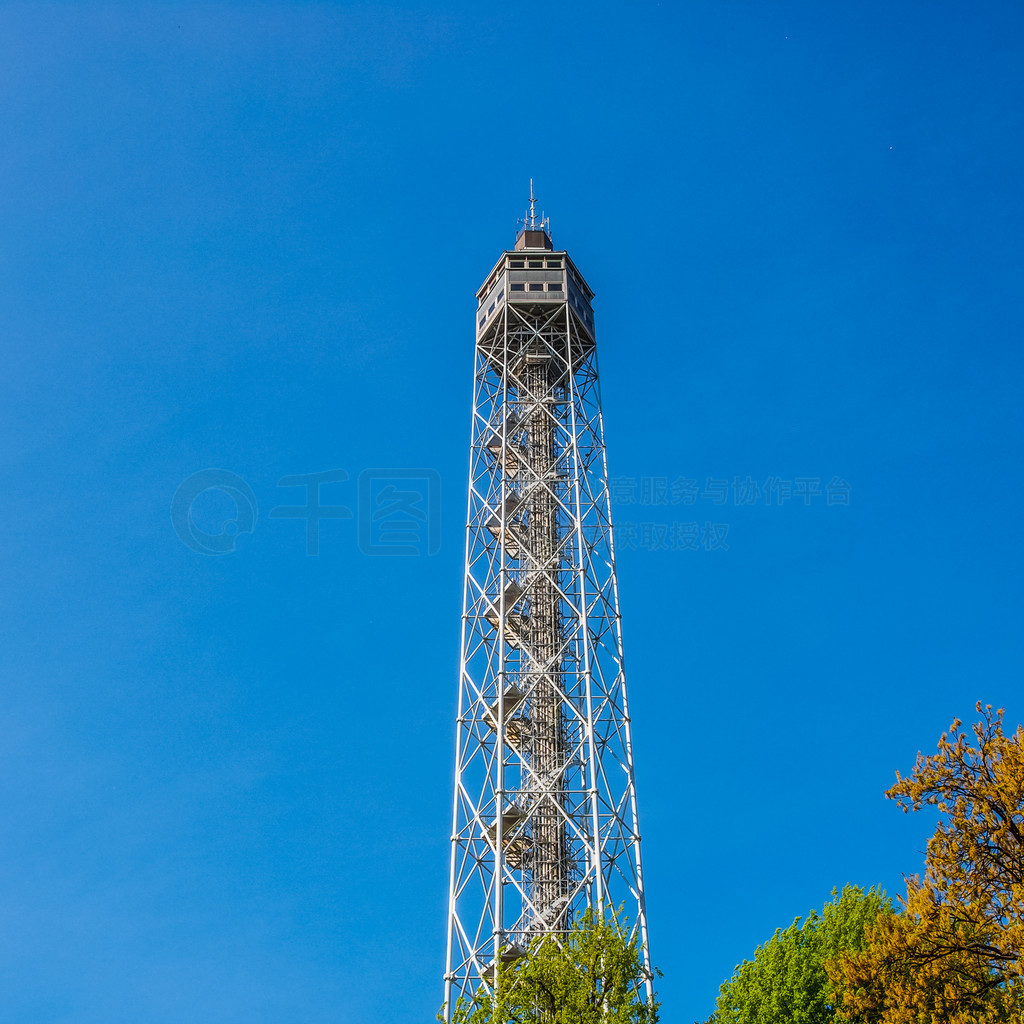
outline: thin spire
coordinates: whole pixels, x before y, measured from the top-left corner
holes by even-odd
[[[519,235],[526,231],[542,231],[550,235],[550,223],[543,211],[538,219],[536,211],[537,198],[534,191],[534,182],[531,176],[530,185],[529,207],[524,216],[517,221],[521,227],[517,228]]]

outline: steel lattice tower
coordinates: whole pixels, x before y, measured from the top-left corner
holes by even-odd
[[[445,1001],[449,1017],[458,998],[493,986],[496,962],[520,958],[534,936],[564,933],[583,908],[602,910],[625,903],[632,938],[637,937],[647,974],[646,996],[652,996],[629,715],[627,703],[591,290],[565,251],[554,251],[546,223],[536,217],[531,184],[531,210],[512,250],[504,252],[478,293],[464,600],[457,727]]]

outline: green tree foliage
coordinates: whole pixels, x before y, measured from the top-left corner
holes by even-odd
[[[630,942],[624,937],[622,924],[616,915],[599,918],[589,912],[576,922],[561,944],[551,937],[535,938],[526,955],[502,967],[494,994],[481,992],[471,1001],[461,1000],[453,1014],[453,1024],[658,1024],[658,1004],[649,1005],[645,998],[644,973],[636,941]]]
[[[814,910],[801,922],[799,917],[786,930],[777,930],[772,938],[757,949],[753,961],[745,961],[737,966],[731,978],[722,985],[715,1012],[705,1024],[821,1024],[846,1020],[833,1005],[838,1001],[826,971],[825,964],[847,950],[862,950],[865,946],[864,926],[874,926],[880,914],[892,914],[892,903],[882,890],[874,887],[866,892],[859,887],[846,885],[840,894],[833,890],[833,900],[825,904],[820,915]]]

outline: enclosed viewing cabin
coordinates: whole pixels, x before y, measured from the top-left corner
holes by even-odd
[[[594,293],[565,251],[554,251],[548,231],[527,229],[520,232],[513,250],[505,251],[478,292],[477,331],[478,341],[484,340],[501,318],[500,313],[506,302],[518,308],[546,307],[553,303],[567,302],[576,315],[585,336],[592,344],[594,329],[592,302]]]

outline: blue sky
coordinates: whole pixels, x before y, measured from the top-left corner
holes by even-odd
[[[6,1021],[156,1024],[431,1020],[441,996],[475,289],[514,234],[531,175],[555,235],[594,286],[610,465],[615,478],[698,482],[693,504],[618,504],[620,578],[654,957],[670,1022],[704,1018],[736,961],[846,881],[900,890],[902,873],[918,871],[930,820],[901,815],[882,790],[979,698],[1021,720],[1021,509],[1022,9],[1015,3],[858,3],[256,5],[6,5],[0,13],[0,632],[1,1000]],[[435,554],[391,558],[360,550],[361,472],[432,469],[441,485]],[[255,525],[223,556],[197,554],[176,536],[169,510],[179,484],[211,467],[242,478],[258,504]],[[303,523],[269,516],[303,496],[281,478],[341,469],[322,499],[354,514],[321,524],[318,556],[307,555]],[[737,506],[732,482],[819,480],[811,500]],[[686,522],[724,524],[728,550],[654,550],[653,537]],[[233,509],[209,491],[194,509],[201,528],[218,533]],[[832,478],[848,483],[848,505],[826,501]],[[731,484],[722,505],[710,498],[709,479]]]

